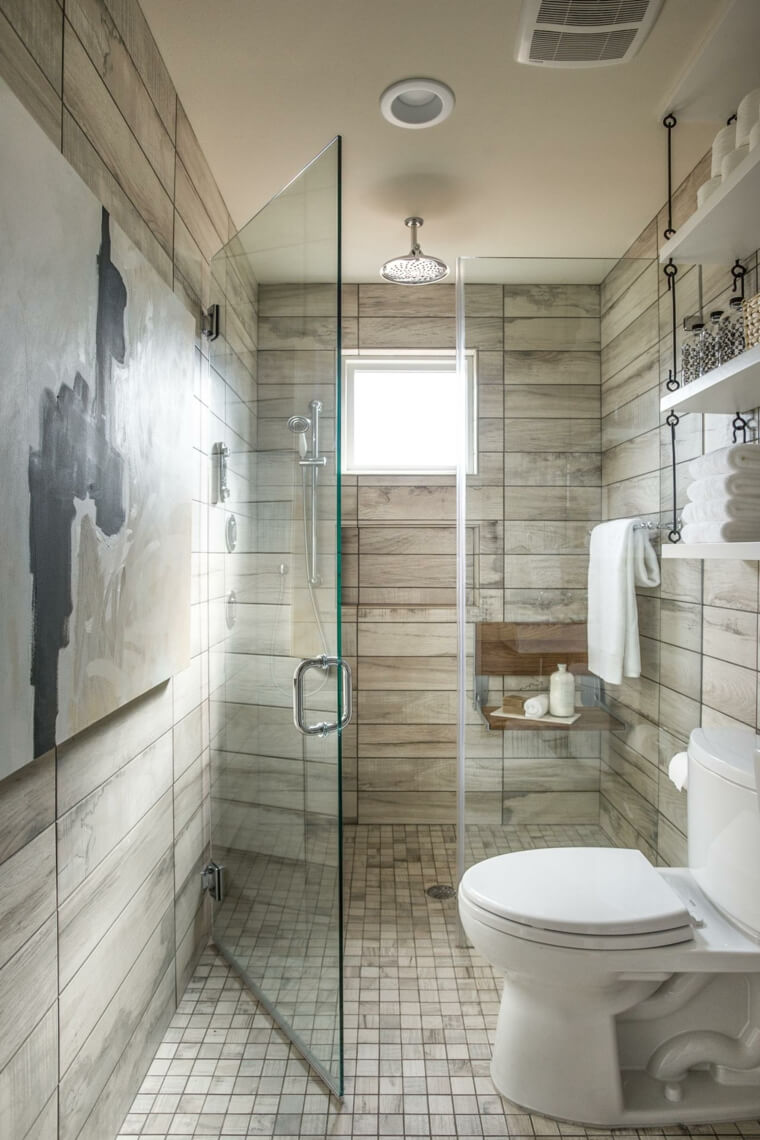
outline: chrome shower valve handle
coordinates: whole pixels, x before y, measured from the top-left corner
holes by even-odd
[[[295,669],[293,680],[293,717],[295,726],[303,735],[324,737],[347,727],[352,717],[352,675],[350,665],[342,657],[323,655],[313,658],[303,659]],[[313,668],[319,668],[326,673],[332,667],[340,668],[342,678],[340,718],[334,723],[324,722],[308,725],[304,724],[304,681],[306,673]]]

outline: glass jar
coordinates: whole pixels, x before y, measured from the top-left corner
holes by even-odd
[[[686,384],[696,379],[696,349],[692,338],[688,338],[683,341],[681,348],[681,383]]]
[[[729,315],[731,336],[730,340],[732,351],[731,355],[736,356],[745,351],[746,347],[744,324],[743,317],[742,302],[740,298],[736,297],[731,299],[730,304],[731,311]]]
[[[699,334],[699,352],[700,374],[703,375],[716,367],[717,357],[717,348],[715,335],[709,327],[703,326]]]
[[[710,312],[710,330],[712,334],[715,348],[715,366],[719,366],[729,359],[730,347],[730,340],[723,332],[722,320],[724,316],[723,310],[714,310]]]

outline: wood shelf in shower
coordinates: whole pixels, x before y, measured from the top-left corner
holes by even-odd
[[[597,707],[582,707],[575,710],[581,713],[579,719],[571,725],[554,725],[540,721],[520,720],[492,715],[499,711],[500,706],[486,706],[482,708],[482,713],[490,729],[502,731],[548,731],[563,732],[586,731],[603,731],[623,728],[623,722],[604,709]]]

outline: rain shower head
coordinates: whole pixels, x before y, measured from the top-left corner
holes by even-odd
[[[407,285],[424,285],[443,280],[449,274],[449,268],[442,260],[422,253],[417,236],[417,229],[423,225],[423,219],[419,217],[407,217],[404,224],[412,230],[412,247],[409,254],[387,261],[380,269],[380,276],[388,282]]]

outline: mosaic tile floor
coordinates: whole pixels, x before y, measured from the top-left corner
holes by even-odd
[[[414,1138],[604,1136],[610,1134],[527,1114],[501,1099],[493,1090],[488,1073],[491,1038],[498,1010],[499,990],[491,969],[471,951],[457,947],[456,900],[436,901],[424,894],[428,885],[454,882],[455,839],[453,826],[362,826],[347,829],[347,919],[345,970],[346,1096],[342,1104],[330,1096],[290,1043],[212,948],[204,955],[116,1140],[180,1140],[205,1136],[228,1140],[254,1136],[298,1140],[329,1137]],[[595,827],[536,827],[485,829],[472,839],[476,858],[510,847],[601,844],[605,839]],[[760,1136],[760,1121],[615,1134],[616,1138],[675,1135]]]

